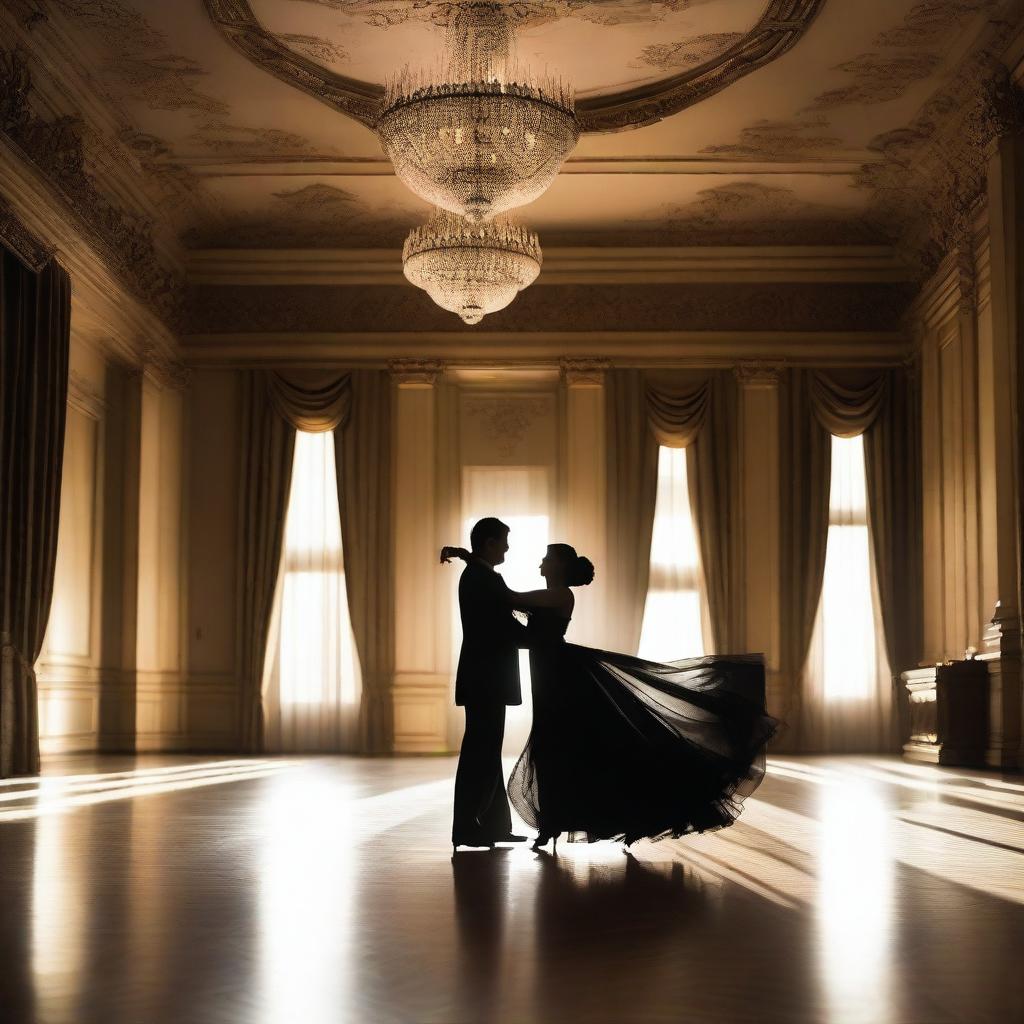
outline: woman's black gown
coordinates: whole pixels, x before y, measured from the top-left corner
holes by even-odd
[[[566,833],[571,841],[659,839],[730,826],[740,813],[742,800],[756,789],[764,775],[765,746],[780,724],[765,712],[765,675],[762,655],[712,656],[663,664],[564,642],[569,620],[539,609],[528,619],[534,718],[529,740],[510,777],[507,794],[522,819],[545,836]]]

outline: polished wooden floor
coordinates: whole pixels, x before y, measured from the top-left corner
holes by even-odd
[[[42,780],[0,780],[0,1019],[6,1024],[100,1022],[104,1024],[517,1022],[791,1022],[795,1024],[980,1024],[1024,1021],[1024,783],[1020,777],[928,768],[880,758],[773,758],[768,778],[733,829],[681,841],[639,844],[630,856],[616,845],[569,846],[556,858],[522,849],[452,854],[448,841],[453,759],[231,759],[194,757],[70,758],[47,766]]]

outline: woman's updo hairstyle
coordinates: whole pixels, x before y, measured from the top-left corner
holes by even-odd
[[[579,556],[574,548],[567,544],[550,544],[548,550],[559,559],[565,568],[567,585],[573,587],[589,585],[593,581],[595,574],[593,563],[587,558]]]

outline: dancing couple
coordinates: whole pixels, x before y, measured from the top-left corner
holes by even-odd
[[[576,604],[572,588],[589,584],[595,575],[592,563],[566,544],[550,544],[539,568],[546,588],[522,593],[511,591],[496,570],[508,550],[509,527],[494,517],[477,521],[471,532],[471,550],[449,546],[441,550],[442,563],[457,557],[467,563],[458,585],[463,638],[456,683],[456,703],[465,707],[465,730],[455,782],[453,847],[492,848],[495,844],[527,840],[513,833],[509,800],[536,835],[535,850],[565,834],[570,841],[662,839],[729,826],[739,815],[742,800],[757,788],[764,774],[764,750],[779,723],[765,713],[764,665],[761,655],[701,657],[664,664],[568,643],[563,640]],[[521,704],[518,648],[529,648],[533,699],[533,721],[529,738],[505,788],[501,760],[506,706]],[[526,627],[512,614],[526,612]]]

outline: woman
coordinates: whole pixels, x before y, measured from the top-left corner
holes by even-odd
[[[508,796],[523,820],[538,830],[535,850],[566,832],[570,841],[657,839],[729,826],[740,813],[742,799],[755,790],[764,775],[764,749],[779,723],[765,713],[763,658],[759,655],[703,657],[662,664],[564,642],[574,608],[573,587],[588,585],[594,578],[594,565],[567,544],[552,544],[539,566],[547,588],[524,593],[511,592],[512,608],[527,612],[534,715],[530,736],[508,783]],[[470,558],[466,549],[445,547],[441,558]]]

